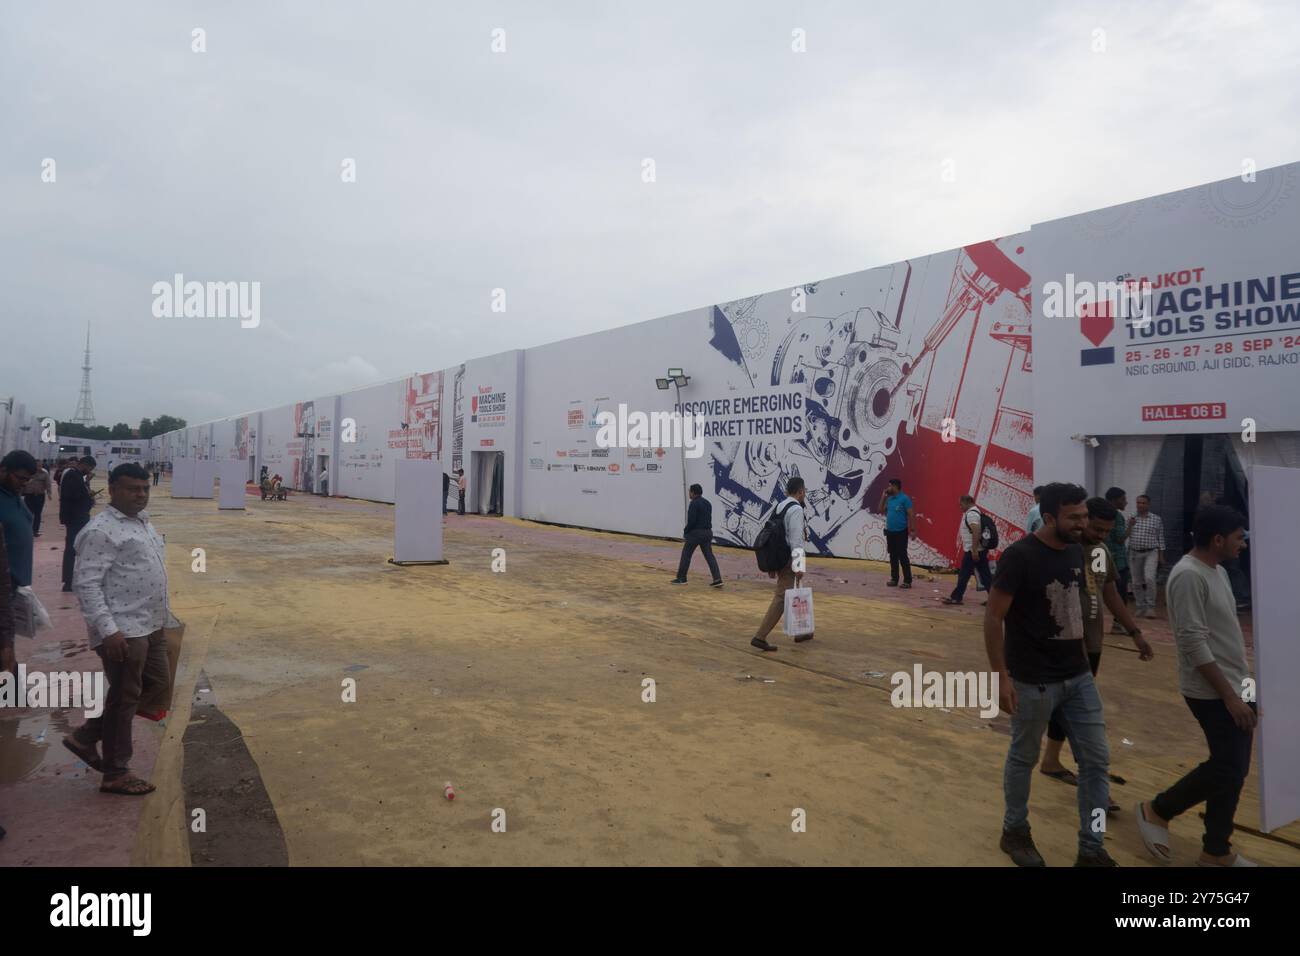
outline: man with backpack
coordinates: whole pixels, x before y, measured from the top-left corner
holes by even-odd
[[[806,537],[806,524],[803,506],[806,495],[805,484],[802,478],[794,475],[786,483],[786,496],[768,515],[755,541],[755,551],[759,568],[777,581],[773,598],[751,644],[763,651],[776,651],[777,647],[766,640],[767,636],[781,619],[784,613],[786,590],[798,586],[804,572],[793,571],[793,553],[796,548],[803,548]],[[803,642],[813,638],[813,633],[794,637],[795,642]]]
[[[950,596],[941,599],[944,605],[963,605],[964,594],[972,574],[977,574],[980,583],[986,591],[990,587],[991,574],[988,562],[989,551],[998,546],[998,535],[996,525],[991,518],[975,506],[974,498],[965,494],[959,499],[963,514],[960,529],[961,538],[964,550],[956,586]]]

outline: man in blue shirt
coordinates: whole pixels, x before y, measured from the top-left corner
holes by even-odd
[[[1026,527],[1026,534],[1034,534],[1043,524],[1040,502],[1043,486],[1038,486],[1033,489],[1035,504],[1028,512]]]
[[[891,578],[887,583],[889,587],[912,588],[912,571],[907,552],[909,540],[915,538],[914,514],[913,503],[909,496],[902,492],[901,479],[894,478],[889,480],[887,488],[881,500],[880,509],[886,516],[885,534],[891,569]],[[899,582],[900,564],[902,569],[903,581]]]
[[[0,523],[3,527],[9,567],[9,579],[1,583],[11,592],[18,587],[31,585],[32,580],[33,558],[33,517],[22,497],[24,487],[37,470],[37,464],[33,456],[24,451],[14,450],[0,459]]]

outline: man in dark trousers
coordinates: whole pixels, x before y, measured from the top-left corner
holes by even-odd
[[[676,578],[671,581],[672,584],[686,584],[688,571],[694,551],[698,546],[701,550],[712,575],[711,587],[720,588],[723,584],[718,566],[712,551],[711,504],[703,496],[702,485],[692,484],[689,489],[689,501],[686,525],[683,532],[684,542]]]
[[[62,567],[63,592],[71,592],[75,560],[75,538],[89,521],[94,499],[88,487],[88,477],[96,467],[96,460],[89,455],[76,460],[64,473],[60,485],[59,517],[66,530]]]
[[[1177,649],[1179,689],[1203,731],[1210,756],[1154,799],[1137,803],[1135,818],[1144,844],[1153,857],[1164,864],[1171,861],[1169,823],[1204,802],[1202,850],[1198,866],[1253,867],[1259,865],[1239,855],[1231,843],[1238,800],[1249,772],[1254,732],[1261,718],[1254,697],[1254,679],[1228,575],[1222,564],[1239,556],[1245,547],[1245,519],[1229,507],[1211,505],[1198,511],[1193,520],[1194,547],[1171,570],[1166,588],[1168,614]]]
[[[894,478],[889,481],[880,503],[880,512],[886,515],[885,536],[892,574],[886,586],[908,589],[912,588],[912,572],[908,553],[909,541],[916,538],[914,509],[912,499],[902,491],[902,479]],[[902,570],[903,579],[900,585],[899,576],[900,565]]]

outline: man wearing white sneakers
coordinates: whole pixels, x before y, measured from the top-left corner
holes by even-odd
[[[1233,818],[1250,764],[1254,729],[1258,720],[1253,694],[1245,692],[1253,686],[1231,585],[1223,563],[1237,557],[1245,547],[1244,518],[1230,508],[1214,505],[1199,510],[1194,520],[1194,548],[1175,565],[1167,584],[1167,607],[1178,650],[1180,691],[1204,732],[1210,757],[1152,800],[1138,804],[1135,816],[1146,849],[1160,862],[1170,862],[1168,821],[1205,802],[1203,848],[1198,866],[1256,866],[1232,850]]]

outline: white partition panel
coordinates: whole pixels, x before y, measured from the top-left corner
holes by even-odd
[[[1300,539],[1300,513],[1294,506],[1300,498],[1300,469],[1254,465],[1250,472],[1250,560],[1252,579],[1253,632],[1258,699],[1261,718],[1257,728],[1261,829],[1268,833],[1300,818],[1300,748],[1295,744],[1300,731],[1300,697],[1294,690],[1300,683],[1300,642],[1297,638],[1297,621],[1300,617],[1300,602],[1297,598],[1293,571],[1295,542]]]
[[[219,498],[219,510],[241,510],[245,508],[246,491],[245,486],[246,462],[236,459],[234,460],[220,460],[216,462],[220,481]]]
[[[193,495],[195,460],[188,458],[179,458],[174,460],[173,464],[171,486],[171,497],[176,498],[189,498]]]
[[[214,497],[214,487],[217,474],[218,461],[210,459],[202,459],[194,462],[194,468],[193,487],[190,497],[197,498],[210,499]]]
[[[394,563],[443,563],[441,499],[441,470],[437,461],[426,459],[397,459],[395,463],[396,493]]]

